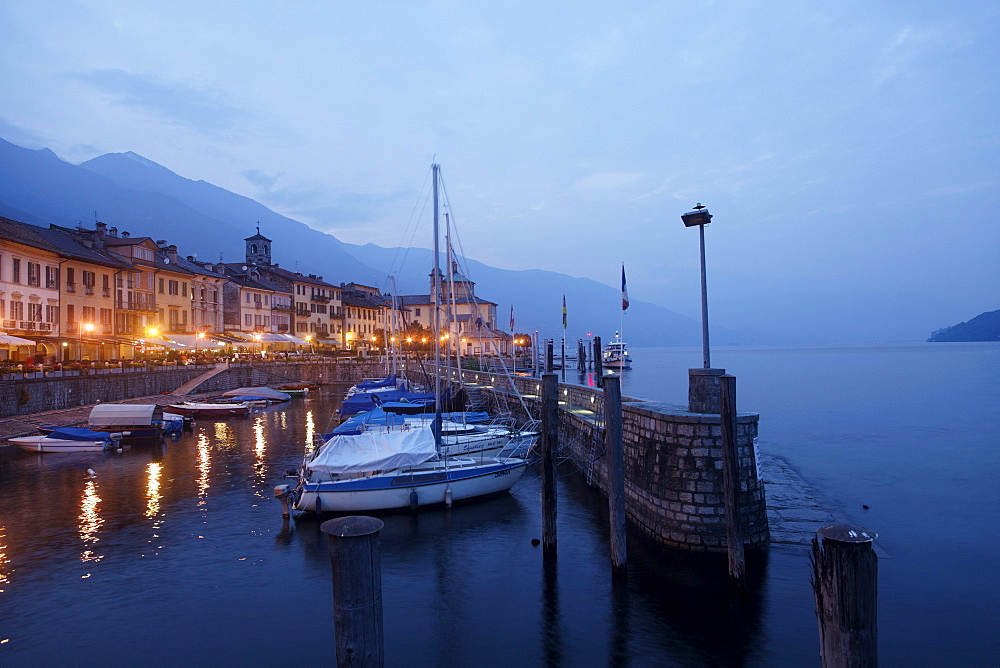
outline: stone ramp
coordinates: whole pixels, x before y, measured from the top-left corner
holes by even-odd
[[[224,363],[217,363],[214,368],[195,378],[185,383],[173,392],[174,395],[182,396],[187,395],[203,383],[213,377],[227,370],[230,367]]]

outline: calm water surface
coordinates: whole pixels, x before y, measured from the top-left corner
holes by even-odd
[[[119,454],[37,455],[5,451],[0,462],[0,665],[74,664],[198,665],[287,663],[318,665],[334,663],[330,567],[319,522],[308,518],[283,522],[272,491],[285,469],[297,466],[314,430],[325,430],[339,395],[333,390],[226,422],[200,421],[193,432],[159,447],[138,447]],[[750,563],[753,584],[746,596],[733,597],[725,587],[725,559],[658,549],[630,535],[628,581],[614,586],[609,576],[605,501],[567,468],[560,479],[559,564],[547,569],[530,539],[540,537],[538,471],[529,471],[510,495],[455,509],[383,516],[382,557],[387,665],[816,665],[819,652],[806,551],[774,548]],[[929,344],[909,346],[814,348],[719,348],[712,361],[737,375],[739,408],[761,412],[760,448],[785,457],[822,491],[841,514],[880,533],[888,558],[880,560],[880,651],[883,664],[996,665],[1000,620],[997,477],[1000,392],[1000,345]],[[635,349],[636,369],[623,374],[624,394],[686,403],[687,367],[701,360],[698,349]]]

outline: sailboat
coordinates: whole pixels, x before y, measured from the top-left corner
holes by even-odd
[[[304,460],[298,475],[298,484],[293,491],[287,484],[275,487],[276,497],[290,499],[295,510],[318,512],[353,512],[400,509],[452,503],[508,492],[522,475],[528,462],[521,457],[451,456],[454,448],[443,439],[446,428],[438,401],[433,420],[412,421],[404,419],[397,423],[388,419],[384,427],[363,429],[356,433],[335,434]],[[434,304],[440,304],[441,289],[440,282],[438,225],[438,193],[439,165],[433,164],[434,235]],[[440,309],[435,307],[433,327],[437,345],[435,365],[435,397],[441,397]]]

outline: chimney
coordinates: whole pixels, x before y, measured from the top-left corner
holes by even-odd
[[[103,249],[103,239],[106,233],[107,227],[105,223],[97,221],[95,225],[94,246],[99,249]]]
[[[172,244],[166,247],[167,256],[170,260],[172,264],[176,264],[178,259],[177,246]]]
[[[117,237],[118,235],[118,231],[117,227],[110,227],[108,231],[109,232],[109,236],[113,237]]]
[[[164,248],[168,245],[167,244],[166,240],[158,240],[157,239],[156,244],[159,247]]]
[[[130,233],[126,231],[122,231],[121,233],[121,237],[124,238],[130,238]]]

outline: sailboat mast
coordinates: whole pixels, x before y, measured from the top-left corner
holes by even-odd
[[[439,241],[439,202],[438,183],[440,166],[432,163],[433,183],[433,226],[434,240],[433,293],[432,302],[434,306],[432,322],[432,331],[435,344],[435,412],[434,427],[435,443],[439,450],[441,446],[442,419],[441,410],[441,386],[440,363],[441,352],[440,329],[440,308],[441,276],[439,258],[440,254]]]

